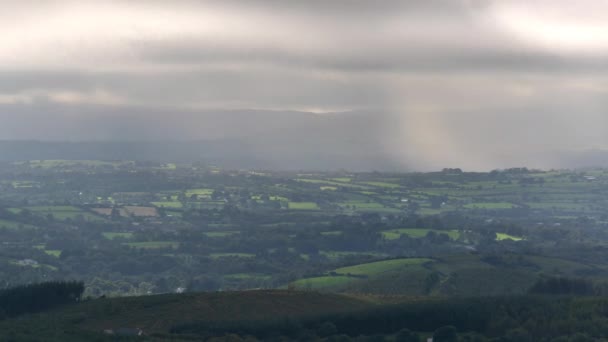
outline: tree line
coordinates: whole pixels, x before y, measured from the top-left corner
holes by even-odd
[[[85,287],[83,282],[71,281],[58,282],[49,282],[19,286],[12,288],[0,291],[0,318],[5,318],[12,317],[23,314],[39,312],[60,306],[81,301]]]

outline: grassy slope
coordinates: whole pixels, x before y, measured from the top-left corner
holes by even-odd
[[[520,257],[505,255],[502,261],[485,260],[474,254],[460,254],[433,259],[396,259],[350,266],[334,270],[335,274],[297,280],[293,284],[299,289],[314,289],[328,291],[390,295],[450,295],[467,296],[517,294],[523,294],[541,275],[566,276],[573,277],[593,271],[597,273],[598,279],[605,279],[608,275],[608,268],[580,263],[554,258],[525,255]],[[347,274],[354,275],[349,278]],[[433,277],[439,279],[432,281]]]

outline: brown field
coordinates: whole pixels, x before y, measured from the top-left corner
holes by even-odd
[[[126,216],[147,217],[156,217],[158,216],[158,212],[156,208],[154,207],[132,206],[126,206],[123,208],[121,208],[120,212],[122,216]]]

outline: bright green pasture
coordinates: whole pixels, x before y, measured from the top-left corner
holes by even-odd
[[[54,257],[59,258],[61,255],[62,251],[60,250],[45,250],[44,252],[49,255]]]
[[[198,188],[196,189],[188,189],[185,194],[188,198],[194,195],[200,196],[207,197],[211,196],[214,191],[213,189],[205,188]]]
[[[173,209],[179,209],[183,208],[183,204],[181,202],[177,201],[161,201],[157,202],[151,202],[151,204],[155,206],[160,208],[161,207]]]
[[[523,237],[515,236],[504,233],[496,233],[496,239],[497,241],[508,240],[518,241],[523,240]]]
[[[317,210],[319,209],[318,205],[314,202],[289,202],[288,204],[288,208],[294,210]]]
[[[352,178],[348,177],[337,177],[333,178],[330,178],[331,181],[342,182],[351,182],[352,180]]]
[[[129,239],[133,238],[133,233],[127,232],[103,232],[102,234],[106,239],[111,240],[118,238]]]
[[[433,261],[432,259],[424,258],[406,258],[404,259],[397,259],[380,261],[362,264],[346,267],[336,269],[334,272],[342,275],[349,274],[367,276],[372,276],[401,268],[405,266],[412,266],[421,265],[425,263]]]

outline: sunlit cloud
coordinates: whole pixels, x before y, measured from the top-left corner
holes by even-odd
[[[487,19],[493,21],[499,26],[523,41],[532,44],[537,44],[546,49],[558,52],[569,53],[599,53],[608,54],[608,3],[604,1],[587,0],[579,1],[543,1],[494,1],[487,11],[489,15]]]

